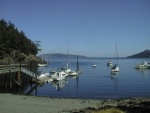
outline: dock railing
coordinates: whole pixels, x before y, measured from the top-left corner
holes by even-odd
[[[3,67],[1,68],[0,69],[0,74],[4,74],[9,73],[16,72],[20,70],[20,71],[34,78],[38,77],[37,76],[37,74],[23,67],[21,67],[21,70],[20,67]]]

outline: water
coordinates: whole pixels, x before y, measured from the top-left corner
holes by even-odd
[[[138,70],[133,68],[136,66],[136,65],[144,61],[146,61],[149,59],[119,59],[119,62],[120,72],[115,75],[111,75],[110,69],[111,68],[106,65],[107,61],[111,60],[114,65],[116,63],[116,59],[96,58],[87,58],[83,59],[79,59],[79,69],[82,73],[78,76],[70,77],[68,77],[64,80],[60,81],[57,83],[45,83],[37,87],[37,90],[33,90],[30,94],[30,95],[43,96],[51,97],[68,98],[82,98],[103,99],[114,99],[119,98],[140,97],[149,97],[150,95],[150,69],[145,70],[143,69]],[[65,66],[66,59],[49,59],[49,63],[50,62],[48,67],[39,67],[38,70],[40,71],[44,71],[49,72],[57,69],[58,68]],[[76,70],[76,64],[77,60],[75,59],[70,59],[71,64],[71,68],[72,70]],[[30,85],[27,85],[23,93],[25,94],[31,89]],[[98,65],[94,68],[92,67],[93,63],[94,64]]]

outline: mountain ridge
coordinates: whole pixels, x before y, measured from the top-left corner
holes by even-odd
[[[129,58],[150,58],[150,50],[148,49],[147,49],[143,51],[136,54],[134,54],[126,57]]]

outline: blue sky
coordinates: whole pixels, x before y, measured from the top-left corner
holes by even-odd
[[[67,53],[67,42],[68,44],[68,50],[70,54],[74,54],[83,55],[91,57],[115,57],[116,42],[118,46],[118,51],[119,57],[125,57],[142,51],[146,49],[150,49],[150,0],[1,0],[0,7],[0,19],[5,19],[8,23],[9,19],[18,29],[24,31],[27,37],[33,41],[41,41],[42,53],[46,54],[49,53]]]

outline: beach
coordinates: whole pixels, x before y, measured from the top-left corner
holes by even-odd
[[[90,113],[91,110],[101,109],[105,107],[116,107],[124,110],[125,111],[132,111],[132,113],[143,113],[141,112],[149,113],[150,111],[150,98],[136,98],[118,99],[114,100],[116,99],[111,100],[111,99],[102,100],[98,99],[99,100],[93,99],[70,99],[58,98],[40,97],[31,96],[21,95],[6,94],[2,93],[4,94],[0,94],[0,109],[1,113]]]
[[[4,94],[0,94],[0,109],[1,113],[68,113],[72,111],[77,111],[85,109],[85,108],[94,107],[100,102],[99,100],[95,100],[79,99],[72,99],[54,98],[42,97],[26,96],[22,95]]]

